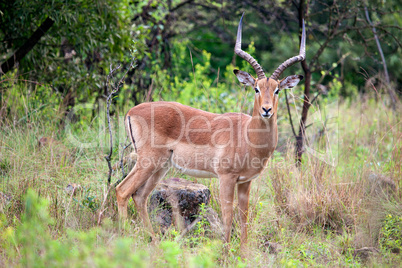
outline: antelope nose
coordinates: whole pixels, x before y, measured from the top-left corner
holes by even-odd
[[[267,114],[273,109],[271,107],[267,109],[268,108],[262,107],[263,111]]]

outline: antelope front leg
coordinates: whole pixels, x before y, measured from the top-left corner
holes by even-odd
[[[233,217],[233,204],[235,187],[237,180],[238,176],[230,175],[225,175],[219,176],[220,184],[220,200],[222,213],[222,217],[224,228],[224,238],[226,243],[229,243],[230,241],[231,230]]]
[[[251,186],[251,181],[248,182],[240,184],[239,183],[237,187],[238,189],[238,195],[239,211],[240,215],[241,231],[241,250],[243,253],[246,249],[247,245],[247,227],[248,213],[249,197]]]

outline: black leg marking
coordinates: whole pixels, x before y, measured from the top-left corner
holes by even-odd
[[[135,150],[136,154],[137,153],[137,149],[135,140],[132,133],[132,129],[131,125],[130,116],[127,116],[129,128],[130,134]]]

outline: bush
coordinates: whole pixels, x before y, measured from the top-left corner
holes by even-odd
[[[382,229],[381,228],[379,243],[382,249],[386,251],[390,251],[394,253],[399,253],[402,248],[402,216],[388,214],[385,218]]]
[[[48,266],[55,267],[80,267],[94,264],[98,267],[145,267],[147,262],[146,256],[142,250],[133,251],[134,243],[133,239],[120,237],[110,240],[110,230],[106,230],[110,226],[110,222],[105,222],[103,228],[94,227],[84,231],[75,231],[68,228],[64,234],[59,234],[55,229],[54,220],[48,213],[49,209],[47,200],[40,197],[34,190],[29,189],[26,195],[24,205],[25,209],[20,222],[16,221],[14,227],[6,222],[5,217],[1,217],[0,224],[1,228],[0,235],[0,244],[3,252],[7,257],[4,262],[9,266],[16,264],[14,261],[18,261],[21,266],[28,267],[44,267]]]

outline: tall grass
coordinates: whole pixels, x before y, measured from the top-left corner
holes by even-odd
[[[402,261],[400,251],[402,237],[395,230],[399,230],[402,220],[401,119],[399,114],[387,108],[380,102],[366,100],[340,103],[337,111],[327,111],[338,115],[337,123],[339,143],[337,149],[337,165],[330,165],[306,152],[300,170],[294,166],[293,142],[283,107],[279,111],[281,152],[275,152],[264,174],[253,182],[250,200],[249,235],[249,252],[241,259],[239,249],[239,216],[237,211],[233,225],[232,248],[227,253],[220,239],[204,237],[203,224],[198,225],[199,230],[182,238],[173,226],[154,243],[149,243],[149,237],[139,220],[131,201],[128,208],[132,220],[120,226],[117,219],[117,209],[113,188],[109,193],[106,184],[107,165],[103,158],[105,154],[98,127],[80,131],[79,124],[75,133],[80,138],[97,142],[93,148],[79,148],[72,144],[63,130],[59,130],[56,122],[44,121],[38,113],[28,113],[29,124],[5,122],[0,130],[0,221],[0,266],[144,266],[170,267],[261,266],[323,266],[400,265]],[[211,207],[220,214],[218,180],[197,179],[198,183],[206,184],[212,192]],[[355,250],[364,247],[375,247],[380,253],[371,253],[369,260],[359,257]],[[40,147],[37,141],[44,136],[54,138],[58,142]],[[279,248],[274,255],[268,243],[280,244]],[[172,170],[167,176],[184,176]],[[119,148],[116,141],[115,161]],[[312,127],[309,135],[314,135],[316,130]],[[319,138],[315,143],[318,147],[320,142]],[[118,173],[113,179],[118,180]]]

